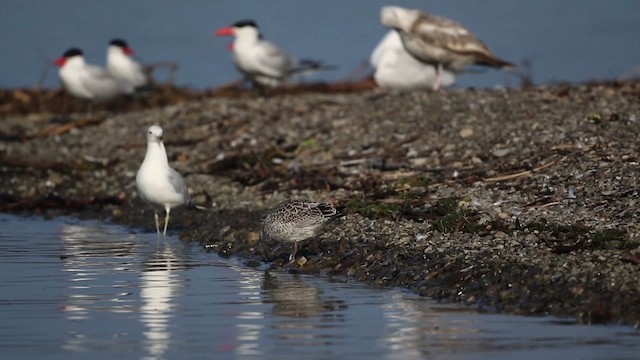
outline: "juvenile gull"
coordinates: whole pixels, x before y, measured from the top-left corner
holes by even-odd
[[[133,88],[138,89],[144,88],[148,82],[147,78],[140,63],[133,58],[133,50],[124,39],[114,39],[111,40],[107,49],[106,68],[114,77],[131,85]]]
[[[380,20],[383,26],[396,30],[399,34],[406,50],[418,60],[436,66],[436,79],[432,89],[436,90],[440,87],[443,68],[457,71],[470,64],[482,65],[497,68],[505,68],[514,67],[511,63],[499,58],[492,53],[487,46],[478,39],[467,29],[460,24],[452,20],[434,15],[418,10],[392,6],[386,6],[381,9]]]
[[[154,125],[147,130],[147,149],[145,157],[136,176],[136,183],[138,191],[142,199],[153,208],[155,217],[157,233],[160,234],[159,221],[159,212],[165,210],[165,217],[163,235],[166,235],[171,209],[185,204],[189,204],[190,200],[186,185],[183,178],[179,173],[169,166],[166,150],[162,141],[163,131],[160,126]]]
[[[383,38],[374,49],[370,58],[370,63],[374,70],[374,79],[377,85],[384,88],[408,90],[423,89],[432,89],[436,78],[436,70],[435,66],[420,61],[407,52],[397,31],[391,29]],[[444,69],[440,86],[451,86],[455,81],[455,74]]]
[[[112,99],[122,94],[133,92],[133,87],[111,75],[108,71],[98,66],[86,64],[83,53],[79,48],[69,48],[63,55],[55,61],[55,65],[60,68],[59,75],[65,90],[75,97],[91,101],[93,103]]]
[[[247,79],[263,87],[275,87],[285,82],[293,75],[300,75],[309,72],[331,68],[318,61],[310,60],[300,60],[296,57],[287,53],[271,42],[264,40],[255,22],[251,20],[241,20],[230,26],[219,29],[214,33],[218,36],[234,36],[234,42],[230,48],[234,54],[233,61],[235,66]]]
[[[311,238],[317,235],[321,228],[329,221],[346,214],[339,209],[328,203],[323,203],[306,200],[287,200],[275,206],[264,218],[260,237],[261,241],[271,240],[281,242],[293,242],[294,246],[293,251],[289,257],[290,264],[294,262],[298,247],[298,242]]]

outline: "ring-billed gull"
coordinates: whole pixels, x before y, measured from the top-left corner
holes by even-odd
[[[345,214],[342,209],[334,207],[333,204],[317,202],[306,200],[287,200],[280,203],[268,212],[264,219],[260,237],[261,241],[271,240],[281,242],[294,242],[294,248],[289,258],[290,263],[294,262],[298,247],[298,242],[311,238],[317,235],[320,229],[329,221]]]
[[[166,235],[171,209],[189,203],[190,199],[185,181],[179,173],[169,166],[166,150],[162,140],[163,135],[163,131],[161,127],[157,125],[149,127],[146,135],[147,141],[147,149],[145,157],[136,176],[136,183],[138,191],[142,199],[154,209],[157,233],[160,233],[158,212],[165,210],[165,217],[163,235]]]
[[[467,65],[472,64],[482,65],[497,68],[512,68],[514,65],[494,55],[485,44],[478,39],[467,29],[460,24],[452,20],[427,13],[423,11],[393,6],[386,6],[381,9],[380,18],[382,25],[398,31],[406,50],[412,55],[419,60],[436,66],[436,79],[433,87],[435,91],[439,88],[443,69],[457,71]]]

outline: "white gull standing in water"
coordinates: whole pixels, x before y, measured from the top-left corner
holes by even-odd
[[[488,66],[496,68],[512,68],[513,64],[494,55],[485,44],[478,39],[467,29],[460,24],[452,20],[427,13],[423,11],[393,6],[386,6],[381,9],[380,20],[383,26],[396,30],[399,34],[406,50],[418,60],[436,66],[436,78],[433,88],[437,91],[441,85],[443,68],[453,71],[460,71],[464,66],[472,64]]]
[[[434,85],[436,77],[436,70],[435,66],[420,61],[407,52],[397,31],[391,29],[383,38],[374,49],[370,58],[370,63],[374,70],[374,79],[377,85],[384,88],[408,90],[423,89],[432,89]],[[440,85],[444,87],[452,85],[455,81],[455,74],[445,69],[442,74],[441,84]]]
[[[144,201],[153,208],[155,217],[157,233],[160,234],[159,219],[158,212],[165,211],[165,218],[163,235],[166,235],[171,209],[182,205],[189,204],[190,200],[186,184],[183,178],[179,173],[169,166],[166,150],[162,140],[163,135],[163,131],[161,127],[157,125],[152,125],[147,132],[147,149],[145,157],[138,171],[136,178],[136,183],[139,194]]]
[[[339,209],[328,203],[323,203],[306,200],[287,200],[280,203],[270,210],[264,218],[260,238],[263,243],[268,240],[283,242],[294,242],[294,247],[289,259],[290,263],[294,262],[298,247],[297,243],[316,236],[322,227],[329,221],[346,214]]]

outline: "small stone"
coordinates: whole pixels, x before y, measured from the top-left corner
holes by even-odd
[[[471,137],[474,133],[473,129],[471,128],[465,128],[461,130],[459,134],[461,138],[467,138]]]
[[[243,264],[246,266],[252,268],[258,267],[262,264],[260,262],[254,259],[249,259]]]
[[[247,243],[250,245],[259,240],[259,233],[257,232],[249,232],[247,235]]]
[[[500,158],[505,156],[509,154],[511,151],[511,149],[509,148],[501,148],[497,149],[493,149],[492,152],[493,156]]]
[[[306,257],[303,256],[299,258],[296,262],[299,266],[303,266],[304,264],[308,262],[308,259],[307,261]]]

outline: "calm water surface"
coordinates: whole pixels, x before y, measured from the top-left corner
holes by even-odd
[[[400,290],[380,290],[357,284],[328,279],[252,269],[204,252],[196,245],[183,243],[174,236],[158,241],[155,234],[134,232],[121,227],[66,218],[49,221],[36,218],[21,218],[0,214],[0,356],[5,359],[29,358],[82,359],[140,358],[145,359],[182,358],[250,359],[257,358],[312,359],[354,359],[373,358],[396,359],[530,359],[553,358],[608,359],[637,359],[640,352],[640,331],[620,326],[580,326],[558,319],[478,314],[468,308],[440,305]]]

